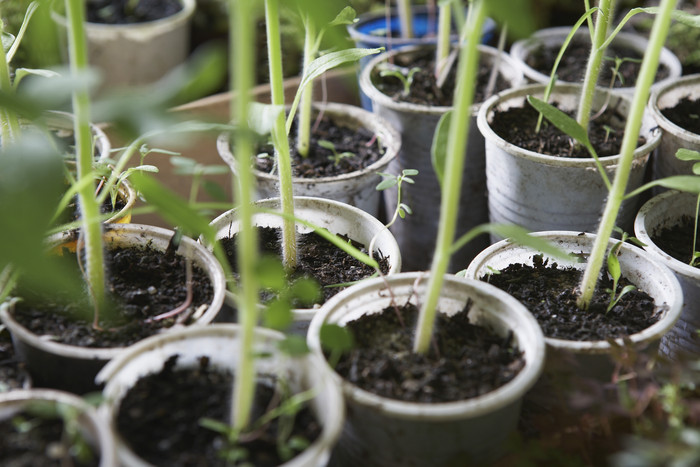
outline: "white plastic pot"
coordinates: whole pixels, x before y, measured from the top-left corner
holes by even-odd
[[[326,229],[335,234],[343,235],[367,247],[376,236],[374,251],[379,252],[389,261],[389,275],[397,273],[401,270],[402,259],[399,247],[391,233],[386,229],[382,223],[362,210],[344,203],[321,198],[305,197],[295,197],[295,217]],[[239,223],[236,210],[231,210],[222,214],[211,222],[216,231],[216,240],[233,237],[239,230]],[[293,309],[294,321],[291,331],[298,334],[305,335],[311,320],[318,310],[317,308]],[[282,228],[283,223],[282,217],[274,214],[259,212],[254,214],[252,221],[256,227]],[[271,210],[280,210],[279,198],[256,201],[256,207]],[[300,234],[309,233],[313,229],[297,223],[297,230]],[[227,303],[235,307],[237,300],[231,292],[227,291]]]
[[[403,186],[402,201],[414,211],[391,227],[402,251],[412,253],[404,255],[404,270],[428,270],[431,264],[438,227],[438,214],[440,203],[440,190],[439,183],[431,162],[431,147],[435,130],[440,119],[451,107],[418,105],[409,103],[397,102],[377,89],[372,80],[378,66],[382,63],[400,56],[409,56],[424,51],[427,47],[405,47],[373,58],[362,72],[360,79],[361,90],[372,100],[374,112],[383,117],[395,127],[401,135],[402,145],[398,158],[388,166],[388,172],[397,176],[405,169],[417,169],[420,173],[414,177],[415,184]],[[484,151],[484,141],[475,124],[479,104],[475,103],[472,108],[472,118],[469,128],[467,154],[463,172],[459,214],[456,235],[460,236],[473,227],[488,221]],[[513,86],[521,85],[525,78],[508,56],[491,47],[479,46],[481,55],[493,64],[497,61],[500,75]],[[480,251],[488,245],[486,237],[480,237],[452,255],[450,271],[461,270]],[[397,190],[387,190],[384,194],[385,212],[393,213],[397,203]]]
[[[346,104],[335,103],[315,104],[315,109],[322,109],[325,114],[330,116],[337,125],[352,128],[364,128],[376,134],[378,144],[385,146],[385,152],[379,160],[361,170],[336,176],[314,178],[292,177],[294,195],[333,199],[357,207],[376,217],[379,211],[380,193],[375,188],[383,178],[376,172],[385,172],[386,167],[396,158],[401,145],[401,138],[394,128],[385,120],[362,108]],[[279,175],[254,170],[260,199],[265,199],[279,196]],[[237,163],[230,146],[230,136],[228,132],[221,134],[216,143],[220,155],[236,175]]]
[[[492,97],[483,104],[477,117],[478,126],[485,139],[489,217],[491,222],[516,224],[533,231],[560,230],[595,232],[609,191],[597,169],[593,158],[570,158],[551,156],[523,149],[514,145],[497,135],[490,126],[495,112],[529,105],[525,99],[529,95],[543,98],[544,85],[530,85],[509,90]],[[645,137],[646,142],[635,150],[627,190],[631,191],[642,184],[650,153],[657,147],[661,139],[661,132],[648,112],[642,120],[640,135]],[[581,85],[562,85],[555,88],[551,100],[559,103],[562,110],[574,109],[578,102]],[[616,223],[627,232],[631,230],[639,199],[635,197],[623,202]],[[600,162],[611,181],[619,161],[620,155],[600,157]],[[608,107],[619,109],[624,116],[628,113],[630,103],[627,97],[620,95],[612,95]],[[595,96],[593,105],[596,110],[606,101],[609,92],[600,90]]]
[[[675,359],[686,356],[692,356],[696,357],[700,355],[700,336],[698,332],[700,328],[700,269],[674,258],[660,248],[651,239],[663,229],[675,226],[680,223],[683,216],[687,216],[694,220],[697,198],[695,194],[673,191],[668,191],[652,198],[642,206],[635,220],[634,232],[636,237],[646,245],[645,249],[656,257],[674,273],[681,285],[683,296],[683,304],[682,313],[676,324],[664,337],[661,342],[661,352]],[[691,251],[692,245],[688,245],[688,250]]]
[[[128,24],[111,24],[85,23],[88,59],[91,66],[99,70],[101,77],[101,91],[113,87],[126,87],[147,84],[157,81],[175,67],[186,61],[190,51],[190,23],[196,7],[196,0],[181,0],[183,8],[176,14],[156,21]],[[65,16],[54,13],[53,18],[59,26],[59,33],[65,34],[67,23]]]
[[[35,385],[66,390],[81,394],[95,389],[94,378],[98,371],[110,360],[123,351],[125,347],[97,348],[82,347],[56,342],[34,333],[17,322],[12,316],[13,299],[0,304],[0,319],[10,330],[16,352],[25,363]],[[223,304],[226,285],[223,270],[212,254],[200,244],[183,235],[177,254],[190,256],[193,260],[193,264],[205,271],[212,283],[214,294],[212,301],[202,315],[197,318],[193,326],[205,325],[213,321]],[[173,231],[152,226],[133,224],[110,224],[105,226],[104,240],[106,248],[148,246],[163,251],[167,248],[174,233]],[[70,233],[52,237],[52,245],[59,245],[72,240]]]
[[[510,49],[510,54],[528,79],[535,83],[546,84],[550,81],[549,71],[545,74],[533,68],[527,64],[527,59],[536,50],[541,47],[556,47],[557,52],[571,30],[571,26],[565,26],[541,29],[528,38],[515,41]],[[675,54],[665,47],[661,51],[659,65],[668,68],[669,76],[651,85],[653,91],[677,80],[682,75],[682,66]],[[623,48],[627,48],[637,51],[642,57],[648,46],[648,38],[638,34],[629,32],[619,32],[611,44]],[[613,89],[613,92],[626,94],[631,97],[635,89],[633,82],[631,86],[625,86]],[[590,34],[584,24],[575,34],[576,40],[585,40]],[[557,80],[558,85],[567,84],[565,81]],[[581,63],[581,67],[585,68],[585,63]]]
[[[341,383],[347,407],[346,423],[334,457],[338,459],[338,465],[391,466],[459,465],[484,465],[505,453],[507,439],[517,425],[522,397],[538,378],[543,367],[545,348],[542,333],[533,316],[513,297],[486,283],[447,275],[438,306],[440,312],[452,314],[463,310],[467,301],[473,301],[469,312],[472,322],[489,326],[496,332],[505,336],[512,331],[514,339],[525,359],[525,366],[514,379],[492,392],[467,400],[444,403],[412,403],[378,396],[353,385],[334,374]],[[385,283],[381,278],[369,280],[345,290],[328,301],[312,321],[307,338],[308,344],[315,354],[323,356],[319,334],[322,325],[328,323],[343,325],[364,315],[381,311],[395,300],[398,305],[421,302],[428,278],[427,273],[413,272],[390,276]]]
[[[178,354],[177,368],[198,367],[200,358],[206,356],[211,367],[235,373],[240,350],[239,326],[232,324],[214,324],[206,327],[189,328],[165,334],[150,337],[132,346],[110,362],[97,376],[98,381],[105,384],[103,392],[105,399],[99,410],[104,419],[108,420],[116,436],[119,459],[124,466],[141,467],[150,465],[137,456],[122,439],[116,428],[116,420],[121,401],[141,377],[160,371],[168,358]],[[272,330],[256,329],[253,353],[269,357],[256,359],[256,370],[258,375],[271,375],[284,378],[294,392],[314,389],[315,395],[311,402],[311,408],[320,421],[322,432],[318,439],[302,453],[283,465],[287,467],[318,466],[326,465],[332,448],[340,433],[344,416],[344,410],[340,388],[316,356],[311,354],[296,358],[292,358],[278,351],[278,345],[284,336]],[[230,401],[220,401],[224,405],[228,405]]]
[[[659,321],[638,333],[628,336],[630,342],[641,351],[656,353],[661,337],[668,332],[679,318],[683,301],[680,285],[671,271],[653,256],[641,249],[626,243],[621,248],[619,258],[622,274],[638,288],[650,295],[662,310]],[[575,366],[576,375],[597,378],[602,381],[610,381],[614,364],[611,358],[611,345],[607,340],[595,341],[574,341],[546,337],[548,368],[556,368],[556,361],[568,361]],[[533,265],[532,257],[538,252],[503,239],[486,249],[474,259],[467,269],[465,278],[481,279],[496,270],[501,270],[512,264]],[[531,234],[546,239],[564,251],[574,254],[587,256],[590,252],[595,235],[576,232],[550,231]],[[557,258],[549,260],[557,263],[562,267],[572,267],[583,270],[586,264],[569,262]],[[624,339],[618,338],[616,342],[622,346]],[[610,240],[611,247],[617,240]]]
[[[688,96],[691,100],[700,98],[700,75],[696,74],[682,77],[652,91],[649,103],[650,110],[654,118],[663,131],[660,145],[653,159],[653,178],[657,179],[675,175],[692,175],[692,161],[680,161],[675,156],[678,149],[682,148],[700,151],[700,135],[691,132],[673,123],[662,114],[662,110],[674,107],[682,99]]]
[[[0,394],[0,418],[7,419],[22,411],[29,404],[39,402],[67,406],[77,410],[78,416],[77,420],[81,435],[99,457],[99,467],[118,467],[114,437],[107,423],[98,416],[96,410],[82,399],[72,394],[50,389],[29,389],[27,390],[15,390]],[[2,462],[2,456],[0,452],[0,462]]]

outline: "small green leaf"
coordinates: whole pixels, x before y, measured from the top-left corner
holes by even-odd
[[[278,347],[284,353],[293,357],[303,356],[309,353],[309,349],[307,344],[305,338],[301,336],[290,334],[285,337],[285,339],[279,342]]]
[[[402,171],[402,175],[405,177],[410,176],[414,176],[419,174],[419,171],[416,169],[403,169]]]
[[[397,185],[398,181],[396,178],[385,178],[377,185],[375,189],[378,191],[382,191],[390,188]]]
[[[219,184],[210,180],[202,180],[202,186],[203,190],[214,200],[221,202],[228,202],[228,197],[223,187]]]
[[[700,161],[700,152],[684,148],[677,149],[675,156],[676,158],[683,161]]]
[[[352,24],[356,21],[357,17],[356,11],[350,6],[346,6],[328,25],[330,27],[340,25],[348,25]]]
[[[264,326],[273,329],[284,331],[290,326],[293,321],[293,316],[290,305],[286,300],[275,299],[268,302],[262,315]]]
[[[528,102],[539,112],[543,114],[553,125],[566,134],[588,148],[591,146],[586,129],[581,126],[578,122],[557,108],[531,95],[527,97]]]
[[[351,349],[354,345],[354,340],[352,334],[347,328],[334,324],[330,324],[326,323],[321,326],[319,337],[323,347],[328,350],[333,351],[338,351],[343,352]]]
[[[608,255],[607,260],[608,271],[616,284],[617,280],[618,281],[621,275],[621,272],[619,260],[617,256],[617,252],[616,248],[613,248]]]
[[[448,111],[441,117],[436,127],[433,138],[431,149],[431,159],[432,165],[438,179],[440,185],[442,185],[444,177],[445,165],[447,154],[447,143],[449,135],[449,129],[452,115],[452,111]]]
[[[277,256],[265,255],[260,258],[255,267],[255,273],[262,288],[269,289],[277,292],[287,288],[287,280],[283,265]]]
[[[298,278],[291,285],[290,291],[292,296],[304,305],[311,305],[317,302],[321,296],[320,288],[317,282],[309,278]]]

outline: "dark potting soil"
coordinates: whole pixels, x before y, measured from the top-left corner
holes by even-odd
[[[87,457],[77,457],[71,453],[71,444],[64,434],[64,422],[59,418],[48,418],[31,414],[25,411],[20,411],[13,416],[0,422],[0,464],[6,467],[53,466],[60,467],[66,466],[85,467],[99,465],[99,452],[86,452]],[[25,428],[32,427],[28,431],[24,432],[20,429],[23,425]]]
[[[321,287],[321,297],[318,303],[323,303],[346,287],[330,287],[339,284],[350,283],[368,278],[375,273],[374,269],[349,255],[315,233],[312,232],[298,235],[298,263],[297,268],[291,280],[301,277],[308,277],[314,279]],[[281,229],[265,227],[257,227],[261,252],[281,258]],[[234,271],[237,263],[236,242],[236,235],[219,240]],[[388,258],[375,253],[375,257],[380,265],[380,269],[385,275],[389,270]],[[364,246],[353,241],[354,246],[366,253]],[[263,299],[268,299],[273,297],[266,295]],[[346,236],[340,236],[347,240]]]
[[[450,317],[438,312],[431,349],[425,356],[412,351],[415,328],[419,311],[412,303],[396,308],[390,307],[379,313],[364,316],[348,323],[347,327],[354,337],[355,345],[351,351],[342,356],[335,369],[345,379],[363,389],[384,397],[414,402],[435,403],[464,400],[482,395],[494,390],[512,380],[520,371],[525,363],[520,351],[512,341],[512,334],[504,337],[485,327],[475,326],[469,322],[467,309]],[[402,323],[397,317],[401,313]]]
[[[408,94],[404,95],[404,87],[402,81],[394,76],[387,76],[381,77],[377,71],[372,77],[373,83],[379,91],[396,101],[431,106],[452,106],[453,102],[458,64],[457,59],[452,66],[442,87],[438,87],[434,73],[435,63],[435,52],[428,49],[409,55],[396,55],[394,65],[407,69],[418,68],[414,75]],[[488,85],[493,66],[482,59],[477,74],[477,85],[473,102],[478,103],[482,102],[492,95],[510,87],[508,81],[498,72],[494,88],[487,96]]]
[[[87,21],[92,23],[115,24],[126,24],[147,22],[157,20],[171,16],[182,10],[182,5],[180,1],[176,0],[138,0],[135,2],[132,0],[86,0],[86,11]]]
[[[581,145],[575,144],[572,138],[549,123],[544,119],[539,133],[535,132],[539,114],[533,107],[526,103],[524,107],[513,107],[503,111],[495,111],[490,125],[494,132],[507,141],[521,148],[547,155],[569,158],[591,158],[590,153]],[[608,107],[600,117],[592,120],[589,126],[589,138],[599,157],[605,157],[619,154],[624,131],[625,118],[613,108]],[[646,141],[644,137],[640,136],[637,145],[643,145]],[[574,112],[566,111],[569,116],[575,118]],[[557,102],[551,103],[558,107]]]
[[[199,368],[175,368],[177,356],[170,358],[159,373],[142,377],[126,394],[119,407],[116,423],[117,430],[132,450],[145,460],[155,465],[169,466],[229,466],[220,456],[220,451],[226,447],[226,440],[221,434],[200,425],[201,419],[206,418],[224,422],[228,416],[233,378],[231,374],[211,368],[206,357],[201,357]],[[256,466],[276,466],[283,462],[277,454],[278,418],[254,432],[244,433],[240,446],[248,452],[247,461]],[[256,419],[279,404],[279,393],[274,390],[273,381],[257,383],[252,420]],[[321,428],[309,409],[305,406],[296,416],[290,437],[301,437],[311,443],[320,435]]]
[[[693,257],[693,232],[695,225],[695,221],[693,217],[689,216],[683,216],[676,225],[670,226],[653,233],[651,238],[655,244],[665,252],[674,258],[688,265]],[[698,234],[700,234],[700,229],[698,229]]]
[[[546,337],[577,341],[592,341],[623,337],[642,331],[658,321],[660,310],[649,295],[638,289],[628,293],[608,312],[606,312],[610,296],[605,290],[612,287],[612,282],[607,276],[600,279],[589,309],[584,312],[577,307],[575,289],[579,284],[582,272],[573,268],[559,268],[557,263],[549,264],[539,256],[535,256],[533,266],[513,264],[498,272],[481,278],[481,280],[488,282],[505,291],[522,302],[536,317]],[[618,291],[631,282],[623,277],[619,282]]]
[[[386,149],[376,135],[366,128],[351,128],[334,122],[331,116],[324,112],[320,121],[312,120],[309,152],[306,157],[302,157],[296,150],[297,138],[297,123],[295,119],[291,129],[289,141],[292,160],[293,177],[312,178],[330,177],[354,172],[364,169],[379,160],[384,154]],[[274,149],[270,141],[258,147],[255,162],[257,170],[267,173],[276,172]],[[336,162],[332,150],[321,147],[318,143],[321,140],[331,141],[338,155],[347,152],[354,154],[348,157],[342,157]],[[313,118],[318,118],[317,113]]]
[[[92,327],[92,310],[86,303],[69,300],[50,301],[43,297],[32,296],[30,292],[21,292],[23,300],[17,302],[12,313],[16,320],[35,334],[49,336],[55,340],[76,346],[101,348],[127,346],[180,322],[188,323],[193,313],[212,302],[213,287],[206,273],[194,264],[192,270],[192,305],[175,317],[150,321],[149,319],[175,309],[186,301],[187,295],[185,260],[171,249],[164,254],[152,248],[117,248],[104,251],[108,274],[108,292],[115,302],[115,308],[111,313],[102,311],[101,330]],[[63,256],[77,266],[76,254],[65,252]]]
[[[672,122],[678,126],[688,131],[696,134],[700,134],[700,99],[691,99],[688,95],[679,101],[675,106],[663,109],[661,109],[661,113]]]
[[[633,87],[636,82],[641,66],[642,56],[637,50],[613,44],[606,50],[601,68],[598,86],[608,88],[613,77],[612,71],[615,66],[615,58],[624,59],[618,70],[613,87]],[[583,80],[585,72],[585,65],[588,60],[590,52],[590,40],[573,39],[567,48],[557,69],[558,80],[572,83],[577,83]],[[542,46],[534,50],[526,59],[526,63],[532,68],[544,74],[549,76],[556,60],[561,44],[554,46]],[[669,76],[669,70],[665,65],[660,64],[655,77],[655,83]]]
[[[24,363],[21,362],[15,352],[10,333],[4,328],[0,330],[0,392],[4,392],[13,389],[20,389],[30,384],[29,376],[24,367]]]

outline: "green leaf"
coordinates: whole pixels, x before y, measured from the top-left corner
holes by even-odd
[[[621,272],[619,260],[617,256],[617,246],[609,252],[607,260],[608,271],[616,284],[621,275]]]
[[[250,129],[260,135],[266,135],[271,133],[275,126],[276,121],[280,114],[284,113],[284,106],[280,105],[265,104],[257,102],[251,102],[249,113],[248,122]]]
[[[352,24],[357,21],[357,17],[356,12],[351,6],[347,6],[327,25],[330,27],[340,25],[348,25]]]
[[[662,187],[696,194],[700,194],[700,177],[692,175],[679,175],[677,176],[672,176],[661,179],[658,179],[643,185],[625,195],[625,199],[631,198],[653,187],[658,186]]]
[[[273,329],[282,331],[287,329],[293,321],[293,316],[290,305],[287,300],[276,299],[268,302],[262,315],[264,326]]]
[[[309,306],[317,302],[321,297],[321,292],[319,284],[315,280],[308,278],[300,278],[292,282],[290,290],[292,296],[303,304]]]
[[[538,10],[531,1],[523,0],[483,0],[485,3],[488,15],[500,24],[508,24],[509,39],[525,38],[530,36],[535,31],[538,22],[536,15]]]
[[[221,202],[227,202],[228,198],[227,194],[223,187],[220,184],[210,180],[202,180],[202,187],[206,194],[214,200]]]
[[[319,337],[323,348],[332,351],[338,351],[343,352],[352,349],[354,345],[354,340],[352,334],[346,327],[342,327],[338,325],[325,323],[321,327]]]
[[[278,257],[267,255],[263,255],[258,261],[255,267],[255,273],[261,287],[266,289],[270,289],[276,292],[284,290],[287,286],[287,278],[282,264]]]
[[[13,87],[16,88],[23,79],[28,76],[39,76],[45,78],[54,78],[60,76],[57,72],[50,70],[40,69],[36,69],[20,68],[15,71],[15,77],[13,83]]]
[[[431,152],[431,162],[439,182],[440,186],[442,186],[444,175],[447,156],[447,144],[449,136],[449,131],[452,115],[452,111],[447,111],[440,119],[436,127],[432,141]]]
[[[700,161],[700,152],[684,148],[677,149],[675,156],[676,158],[682,161]]]
[[[278,343],[278,348],[284,353],[293,357],[303,356],[309,353],[309,349],[305,338],[301,336],[291,334],[287,335],[285,339]]]
[[[576,120],[570,117],[560,110],[553,106],[533,96],[527,96],[528,101],[537,111],[541,113],[557,128],[588,148],[592,147],[591,146],[586,129],[581,126]]]
[[[397,185],[398,184],[398,180],[392,176],[392,178],[386,178],[381,181],[376,187],[375,189],[378,191],[382,191],[388,189]]]

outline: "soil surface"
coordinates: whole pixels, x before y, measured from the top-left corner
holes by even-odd
[[[680,220],[678,224],[660,230],[651,235],[651,238],[655,244],[665,252],[674,258],[686,264],[690,263],[693,253],[693,230],[695,226],[694,218],[690,216],[683,216]],[[700,233],[700,229],[696,232]]]
[[[608,312],[606,312],[610,296],[605,290],[612,287],[612,281],[605,277],[600,280],[592,301],[588,310],[582,311],[577,307],[575,290],[579,284],[582,272],[573,268],[559,268],[557,263],[549,264],[539,256],[534,256],[534,266],[513,264],[499,272],[480,278],[507,292],[519,300],[531,311],[538,321],[546,337],[577,341],[595,341],[628,336],[647,328],[658,321],[660,310],[649,295],[638,289],[628,293]],[[619,282],[618,291],[630,283],[623,277]]]
[[[381,396],[399,400],[432,403],[464,400],[485,394],[505,384],[518,374],[525,363],[520,351],[512,342],[512,334],[502,338],[490,329],[470,324],[466,309],[450,317],[438,312],[431,350],[425,355],[415,354],[412,349],[418,309],[410,304],[397,309],[390,307],[379,313],[368,315],[346,324],[355,339],[355,347],[342,357],[335,369],[345,379],[361,388]]]
[[[355,282],[372,276],[375,272],[373,268],[352,257],[315,233],[312,232],[298,235],[298,267],[291,280],[301,277],[311,277],[322,287],[319,305],[347,287],[329,287],[334,285]],[[275,228],[257,228],[261,250],[262,254],[269,254],[281,259],[281,235],[280,230]],[[236,242],[236,236],[220,239],[228,259],[234,271],[237,263]],[[389,272],[389,262],[387,257],[382,256],[378,258],[374,257],[379,261],[381,271],[385,274]],[[354,246],[366,253],[366,248],[353,241]],[[267,299],[271,298],[270,294],[265,294]]]
[[[185,302],[187,295],[185,260],[171,249],[165,254],[151,248],[119,248],[106,250],[105,259],[109,273],[109,293],[114,300],[116,309],[111,315],[112,320],[100,322],[102,329],[95,329],[92,325],[92,312],[87,304],[75,302],[69,299],[49,301],[44,297],[38,297],[26,292],[20,294],[25,300],[18,302],[12,314],[18,322],[36,334],[49,336],[58,341],[76,346],[105,348],[127,346],[180,322],[188,323],[194,311],[210,303],[213,297],[213,288],[209,279],[203,270],[193,264],[192,277],[192,305],[175,317],[150,321],[148,319],[175,309]],[[75,254],[65,252],[64,257],[77,267]],[[91,319],[80,319],[87,316]]]
[[[452,106],[453,102],[458,64],[458,59],[454,63],[442,87],[438,87],[434,72],[435,66],[435,52],[429,49],[407,55],[397,55],[394,65],[400,67],[407,71],[415,67],[419,70],[413,74],[413,78],[408,94],[404,94],[404,85],[399,78],[389,75],[382,77],[377,70],[372,77],[372,81],[379,91],[396,101],[431,106]],[[487,93],[489,80],[493,67],[485,62],[482,58],[477,75],[477,86],[474,98],[475,103],[482,102],[492,95],[510,87],[509,83],[499,72],[496,76],[496,80],[493,91]]]
[[[0,392],[4,392],[13,389],[27,388],[30,384],[29,376],[25,369],[24,364],[19,359],[15,352],[9,331],[5,328],[0,327]]]
[[[700,99],[691,99],[688,95],[679,101],[674,107],[670,107],[665,109],[661,109],[661,113],[673,123],[686,130],[696,134],[700,134]]]
[[[494,132],[507,141],[521,148],[547,155],[569,158],[591,158],[590,154],[586,148],[574,142],[572,138],[549,123],[544,119],[539,133],[535,132],[539,113],[526,102],[523,107],[513,107],[503,111],[495,111],[490,125]],[[613,108],[607,108],[600,117],[592,120],[589,126],[589,139],[599,157],[605,157],[619,154],[623,137],[625,121],[624,117]],[[646,141],[644,137],[640,136],[637,145],[643,145]],[[575,118],[575,114],[569,111],[565,111],[570,117]],[[559,106],[557,102],[551,102],[555,107]]]
[[[210,368],[207,357],[201,357],[199,368],[175,369],[177,355],[168,360],[161,372],[143,377],[127,392],[119,408],[116,423],[117,430],[135,453],[152,464],[166,466],[230,466],[220,456],[220,451],[226,447],[226,441],[222,435],[199,424],[202,419],[207,418],[223,422],[227,419],[233,379],[230,373]],[[283,463],[277,452],[278,418],[256,431],[244,433],[241,437],[248,439],[240,444],[248,453],[247,461],[256,466],[275,466]],[[296,416],[290,436],[299,436],[312,443],[319,435],[322,429],[309,409],[304,407]],[[270,409],[277,406],[280,394],[275,392],[271,382],[258,382],[252,420],[256,420]]]
[[[5,467],[52,466],[60,467],[65,466],[85,467],[99,465],[99,453],[90,453],[88,458],[78,458],[70,453],[71,443],[61,439],[64,435],[63,422],[60,418],[44,418],[25,412],[19,412],[12,417],[0,422],[0,463]],[[32,428],[23,434],[19,427],[30,422]]]
[[[87,14],[87,21],[92,23],[115,24],[126,24],[148,22],[157,20],[171,16],[182,10],[182,3],[178,0],[137,0],[133,6],[134,0],[86,0]]]
[[[379,160],[384,154],[386,149],[373,132],[363,127],[351,128],[334,122],[328,114],[324,113],[321,117],[320,121],[312,120],[309,154],[303,158],[296,149],[297,141],[297,121],[292,124],[289,142],[291,149],[293,177],[312,178],[330,177],[355,172],[365,168]],[[257,148],[255,163],[257,170],[267,173],[277,173],[273,146],[269,141]],[[332,150],[319,146],[319,140],[331,141],[337,154],[352,153],[336,159]],[[315,113],[314,120],[319,116]]]
[[[613,44],[606,49],[601,69],[598,84],[602,87],[610,87],[616,58],[624,59],[618,70],[613,87],[633,87],[640,70],[642,56],[637,50]],[[585,74],[585,68],[590,52],[590,41],[577,38],[571,41],[557,69],[558,79],[565,82],[576,83],[582,82]],[[554,46],[542,46],[534,50],[526,59],[526,63],[532,68],[544,74],[549,76],[556,60],[561,44]],[[655,77],[655,83],[669,76],[669,71],[665,65],[660,64]]]

